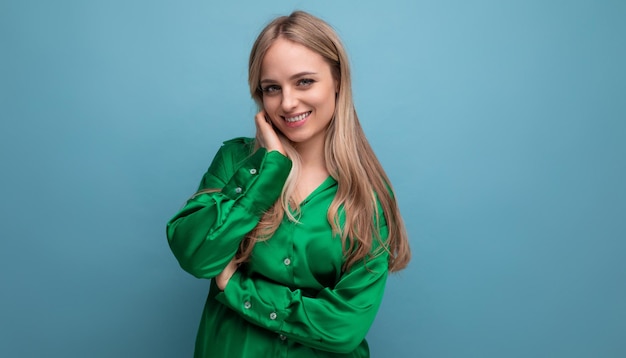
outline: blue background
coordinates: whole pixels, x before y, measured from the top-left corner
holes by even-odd
[[[383,305],[369,336],[373,357],[626,357],[626,1],[493,1],[265,1],[261,2],[157,1],[4,0],[0,4],[0,357],[189,357],[209,282],[184,274],[169,251],[164,234],[165,223],[192,193],[222,140],[254,134],[254,107],[247,90],[247,55],[257,33],[272,17],[303,8],[331,22],[342,36],[352,59],[356,105],[365,130],[394,183],[411,238],[415,257],[408,269],[390,279]]]

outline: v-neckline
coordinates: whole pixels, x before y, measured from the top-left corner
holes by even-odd
[[[319,185],[310,193],[309,193],[305,199],[300,202],[299,206],[301,207],[305,205],[307,203],[316,195],[320,192],[336,184],[335,180],[332,176],[328,175],[326,179]]]

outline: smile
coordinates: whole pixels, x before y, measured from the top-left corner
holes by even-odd
[[[286,122],[291,123],[298,122],[303,120],[309,116],[309,115],[313,112],[309,111],[293,117],[283,117]]]

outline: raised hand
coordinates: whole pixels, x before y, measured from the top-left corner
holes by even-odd
[[[268,152],[271,151],[278,151],[285,156],[285,151],[279,138],[271,123],[269,118],[264,110],[263,110],[256,114],[255,119],[256,126],[257,132],[257,138],[260,142],[261,146],[266,148]]]

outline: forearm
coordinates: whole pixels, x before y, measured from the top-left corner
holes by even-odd
[[[280,196],[284,184],[291,168],[291,161],[278,152],[267,152],[263,147],[246,160],[231,176],[229,181],[218,191],[199,195],[189,200],[182,210],[168,222],[167,229],[168,242],[181,267],[196,277],[211,278],[218,274],[228,263],[236,253],[241,241],[258,223],[264,212],[272,206]]]
[[[224,291],[216,296],[217,300],[230,308],[252,323],[271,331],[279,333],[295,341],[313,348],[338,353],[350,353],[362,342],[374,319],[382,299],[387,275],[387,255],[382,255],[369,261],[366,267],[361,262],[343,276],[339,283],[333,288],[325,288],[313,297],[305,297],[301,290],[292,290],[285,286],[258,276],[250,277],[244,272],[237,272],[231,278]]]

